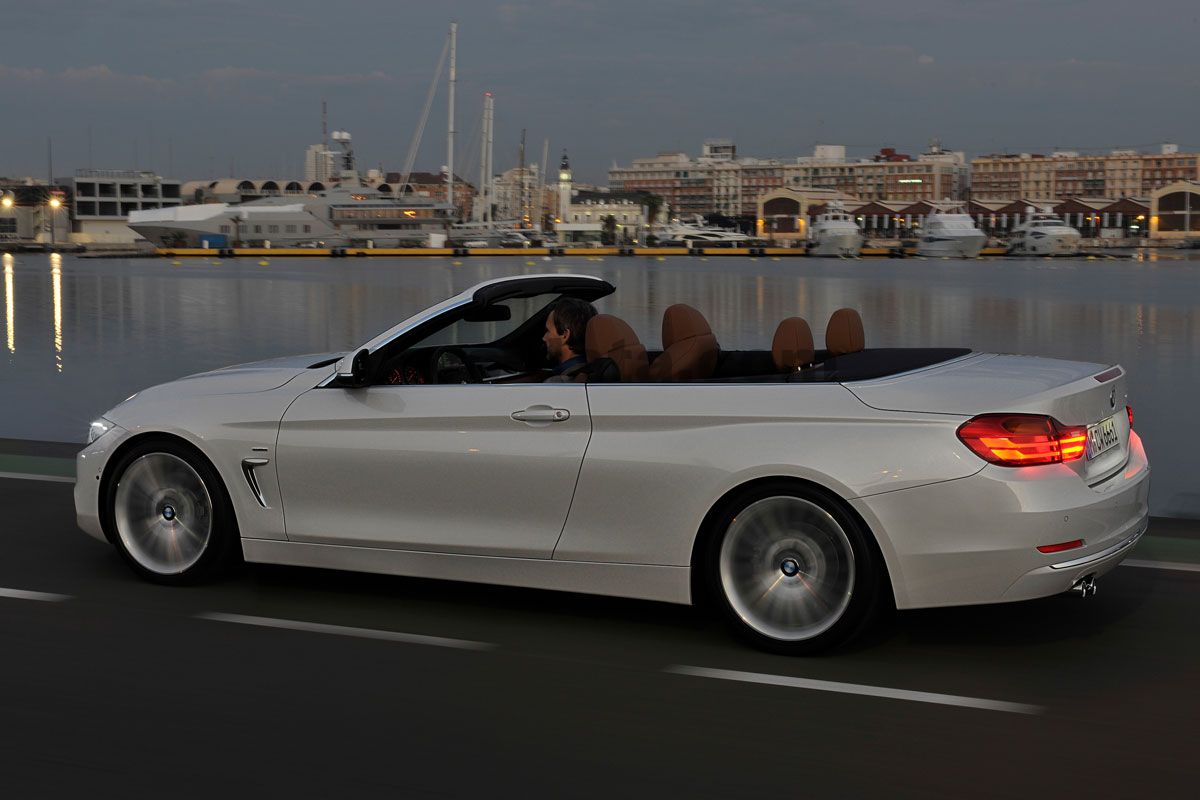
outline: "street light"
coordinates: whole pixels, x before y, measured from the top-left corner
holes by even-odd
[[[50,237],[50,245],[56,244],[55,215],[54,213],[61,207],[62,203],[61,199],[57,196],[51,195],[47,201],[47,205],[50,210],[49,215]]]

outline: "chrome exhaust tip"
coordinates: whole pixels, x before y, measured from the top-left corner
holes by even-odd
[[[1093,597],[1097,591],[1097,583],[1094,576],[1090,575],[1077,580],[1068,591],[1083,598]]]

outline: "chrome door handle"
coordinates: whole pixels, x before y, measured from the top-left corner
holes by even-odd
[[[564,421],[570,418],[570,413],[567,409],[553,408],[545,406],[533,406],[522,410],[515,411],[510,415],[513,420],[524,422],[538,422],[543,423]]]

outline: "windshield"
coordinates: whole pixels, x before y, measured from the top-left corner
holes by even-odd
[[[531,297],[509,299],[490,304],[494,306],[503,306],[510,309],[511,315],[508,320],[493,322],[477,322],[460,320],[438,330],[410,346],[415,348],[444,345],[475,345],[493,342],[508,335],[558,297],[558,295],[543,294]]]

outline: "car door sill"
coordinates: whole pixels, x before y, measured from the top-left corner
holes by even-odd
[[[391,575],[462,581],[641,599],[680,604],[691,604],[690,567],[586,562],[438,553],[242,538],[243,557],[249,562],[345,570]]]

